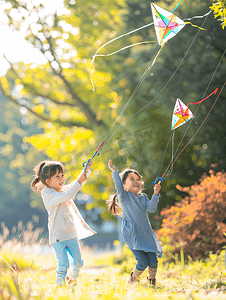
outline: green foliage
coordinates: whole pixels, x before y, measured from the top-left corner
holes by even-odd
[[[217,3],[213,2],[212,6],[210,7],[213,11],[215,18],[219,17],[219,19],[217,20],[221,21],[221,25],[223,29],[225,28],[226,24],[226,1],[224,0],[218,2]]]
[[[145,192],[151,196],[153,192],[153,186],[150,182],[159,174],[161,162],[166,144],[171,132],[170,129],[173,107],[178,96],[184,103],[195,102],[202,98],[217,87],[221,88],[225,80],[223,75],[224,69],[224,58],[213,79],[214,72],[226,46],[226,36],[222,29],[218,27],[212,16],[192,22],[206,29],[206,31],[199,31],[193,27],[186,25],[180,33],[166,44],[148,76],[130,103],[126,113],[130,116],[146,105],[160,93],[158,97],[143,111],[126,124],[120,133],[116,134],[111,144],[117,150],[114,162],[119,169],[128,166],[136,168],[144,176]],[[225,88],[221,94],[212,112],[197,135],[181,154],[175,163],[172,174],[165,179],[162,185],[162,195],[159,207],[159,211],[167,205],[171,205],[183,198],[184,193],[176,191],[175,184],[190,185],[199,179],[202,173],[210,168],[212,163],[218,171],[225,168],[224,158],[225,154],[224,146],[225,142],[224,131],[224,114],[222,110],[225,106],[224,100]],[[124,59],[124,77],[127,85],[121,89],[118,85],[117,93],[128,99],[126,90],[130,96],[143,73],[148,66],[157,49],[157,45],[149,44],[129,49],[127,55],[134,63],[130,67]],[[199,107],[192,106],[191,109],[194,113],[195,117],[193,121],[179,128],[175,132],[174,150],[178,154],[189,141],[199,128],[214,101],[214,96]],[[142,2],[134,0],[128,3],[127,21],[124,32],[137,28],[152,21],[149,2]],[[183,19],[189,16],[202,15],[208,11],[208,3],[204,1],[184,1],[174,13]],[[142,42],[155,40],[155,29],[151,27],[137,32],[131,38],[131,42],[136,39]],[[169,145],[160,175],[162,175],[171,161],[171,150]],[[159,5],[166,9],[171,10],[175,7],[175,3],[170,1],[166,2],[159,1]],[[159,219],[152,222],[154,228],[158,228],[160,224]],[[176,68],[183,62],[179,69]]]
[[[200,180],[200,185],[196,184],[185,188],[178,186],[178,189],[188,193],[188,196],[175,205],[167,209],[162,210],[161,215],[163,216],[162,227],[158,232],[158,235],[166,245],[165,250],[166,253],[170,252],[179,253],[182,248],[186,255],[191,257],[194,259],[203,258],[209,254],[209,252],[217,253],[223,249],[226,241],[226,223],[225,225],[226,215],[225,210],[226,206],[225,202],[226,180],[226,174],[219,172],[215,174],[211,169],[210,176],[204,175]]]
[[[89,75],[93,68],[90,60],[99,47],[115,37],[152,22],[150,1],[106,1],[100,0],[93,3],[89,1],[65,1],[65,9],[48,15],[44,14],[44,5],[33,4],[29,5],[23,1],[7,0],[13,5],[4,12],[12,29],[20,29],[27,22],[26,40],[36,49],[44,55],[46,63],[42,65],[18,63],[11,63],[11,68],[6,75],[0,79],[2,92],[8,100],[20,105],[19,99],[23,98],[23,105],[27,110],[27,114],[35,116],[40,122],[38,126],[45,132],[39,134],[33,133],[27,134],[23,141],[32,145],[38,153],[42,152],[51,159],[61,160],[66,166],[69,181],[80,173],[83,161],[92,156],[97,147],[116,120],[157,50],[157,46],[154,28],[150,27],[118,40],[101,50],[99,54],[108,54],[132,43],[149,41],[149,43],[128,49],[112,56],[96,58],[95,71],[92,77],[96,89],[93,93]],[[151,197],[153,190],[151,182],[158,174],[163,153],[170,133],[171,113],[177,97],[186,103],[195,102],[217,87],[221,87],[224,81],[224,66],[221,64],[210,85],[208,85],[225,48],[225,34],[210,14],[206,19],[194,19],[195,24],[205,27],[207,31],[201,31],[188,25],[174,38],[167,43],[148,76],[120,118],[115,129],[160,93],[154,102],[120,129],[107,144],[100,157],[94,159],[92,175],[82,191],[93,196],[94,202],[87,204],[86,209],[100,208],[102,217],[107,219],[112,218],[106,208],[105,201],[113,190],[111,175],[107,167],[107,161],[111,157],[119,170],[129,166],[136,168],[144,177],[146,184],[145,192]],[[211,163],[216,164],[216,170],[225,168],[225,131],[224,122],[225,116],[224,89],[215,107],[199,134],[180,156],[175,165],[173,174],[164,181],[158,215],[162,208],[180,200],[184,195],[176,190],[175,184],[190,185],[199,178],[201,174],[209,169]],[[176,149],[185,133],[180,150],[188,142],[200,125],[210,109],[212,101],[208,100],[200,107],[188,132],[186,125],[176,131],[175,144]],[[175,13],[183,19],[191,16],[202,15],[207,12],[210,4],[203,0],[193,1],[184,0]],[[165,9],[171,10],[176,6],[174,1],[156,1]],[[171,159],[170,148],[167,152],[161,173],[165,170]],[[10,15],[15,8],[22,17],[15,20]],[[153,228],[159,228],[161,220],[153,220]],[[33,14],[37,15],[35,21],[28,17]],[[174,72],[183,60],[183,63],[173,77]],[[33,204],[37,206],[37,197]]]

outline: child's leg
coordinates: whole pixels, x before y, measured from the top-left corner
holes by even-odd
[[[133,271],[130,276],[131,277],[129,281],[130,282],[138,281],[140,276],[149,264],[149,261],[145,251],[139,250],[134,250],[130,248],[131,251],[135,257],[135,258],[137,261],[137,263]]]
[[[148,279],[151,284],[155,285],[156,281],[155,277],[156,277],[158,262],[156,255],[156,253],[152,252],[148,252],[147,254],[149,261],[148,271],[149,275],[147,279]]]
[[[76,239],[71,239],[73,240],[69,240],[67,244],[66,249],[72,258],[73,260],[72,273],[72,277],[69,279],[76,279],[79,275],[80,268],[83,266],[83,261],[81,257],[81,254],[78,240]]]
[[[51,245],[55,252],[56,260],[57,260],[56,279],[56,284],[61,286],[62,285],[64,284],[67,271],[69,264],[67,252],[66,247],[66,241],[61,241],[63,242],[58,242]]]

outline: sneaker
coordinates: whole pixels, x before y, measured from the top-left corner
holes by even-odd
[[[76,284],[76,279],[71,279],[67,276],[66,275],[66,280],[68,284]]]
[[[147,279],[151,285],[155,286],[156,284],[156,278],[151,278],[147,277]]]
[[[133,271],[130,275],[128,282],[128,284],[132,284],[133,283],[138,282],[138,278],[137,278],[133,276]]]

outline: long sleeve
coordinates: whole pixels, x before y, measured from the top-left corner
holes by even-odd
[[[73,198],[78,192],[82,187],[77,181],[76,179],[71,185],[70,188],[64,191],[60,192],[58,192],[53,189],[46,189],[44,188],[41,194],[43,194],[42,195],[46,208],[51,208],[51,207],[59,205],[59,204],[69,200]]]
[[[112,172],[113,179],[115,186],[115,187],[117,191],[117,195],[119,196],[119,195],[124,193],[125,190],[124,190],[122,181],[119,175],[119,172],[117,171],[113,171],[115,172]]]
[[[157,210],[157,206],[159,201],[160,196],[161,198],[160,194],[156,196],[156,195],[153,194],[151,199],[150,201],[146,195],[145,194],[146,209],[148,212],[153,213]]]

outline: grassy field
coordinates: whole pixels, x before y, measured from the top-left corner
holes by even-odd
[[[127,247],[125,247],[122,252],[116,250],[113,254],[108,252],[100,254],[91,249],[85,248],[82,249],[84,262],[84,266],[81,270],[76,286],[70,285],[66,285],[62,287],[56,287],[55,282],[55,274],[56,262],[53,254],[45,255],[36,254],[38,250],[38,245],[34,246],[21,253],[21,251],[13,252],[9,250],[0,250],[0,299],[8,300],[15,299],[79,299],[126,299],[130,300],[149,299],[154,299],[158,300],[165,299],[226,299],[226,273],[224,261],[224,251],[217,255],[210,253],[209,257],[204,261],[193,261],[190,257],[186,263],[184,261],[183,252],[181,252],[181,260],[179,261],[178,256],[172,256],[173,262],[167,262],[166,256],[159,260],[159,266],[157,276],[157,284],[155,288],[151,287],[146,281],[147,271],[142,274],[139,284],[129,285],[127,283],[129,275],[135,265],[135,261]]]

